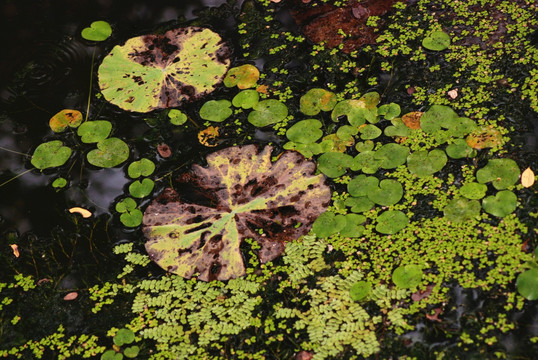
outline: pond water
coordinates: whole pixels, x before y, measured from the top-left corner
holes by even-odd
[[[314,22],[343,10],[325,8],[327,2],[305,1],[129,1],[8,1],[0,6],[3,52],[0,64],[0,354],[15,358],[101,357],[106,348],[122,355],[128,345],[112,343],[118,327],[134,329],[141,358],[231,358],[302,359],[347,358],[357,355],[372,358],[534,358],[538,352],[538,305],[517,294],[515,276],[535,265],[532,253],[537,245],[538,192],[536,185],[526,188],[515,182],[508,189],[517,193],[518,204],[504,220],[480,209],[459,226],[439,226],[447,212],[439,202],[450,200],[473,175],[471,170],[485,167],[490,158],[512,158],[522,172],[527,167],[538,172],[538,107],[536,97],[535,59],[511,67],[512,56],[498,55],[490,66],[503,75],[489,83],[473,78],[479,71],[455,55],[453,60],[423,49],[424,59],[414,60],[402,50],[384,57],[374,41],[354,51],[321,49],[308,39],[297,40],[309,27],[329,25]],[[175,279],[151,261],[126,260],[117,246],[133,244],[125,253],[145,254],[141,226],[125,226],[115,205],[129,195],[128,164],[145,157],[157,164],[152,194],[136,200],[142,212],[164,188],[171,186],[192,202],[202,202],[196,195],[181,193],[182,181],[176,178],[196,163],[206,164],[206,155],[224,148],[252,143],[275,146],[275,155],[287,147],[286,129],[298,119],[317,118],[323,122],[323,135],[336,134],[340,117],[331,120],[330,111],[308,116],[298,100],[309,88],[327,88],[339,94],[339,101],[373,92],[381,94],[381,104],[398,103],[403,114],[413,111],[426,112],[432,104],[448,105],[483,125],[497,128],[510,139],[492,150],[478,149],[477,155],[451,159],[427,182],[402,173],[401,167],[377,167],[363,174],[401,181],[408,196],[398,204],[378,202],[365,216],[363,244],[371,240],[375,248],[386,247],[387,258],[362,244],[349,245],[338,234],[323,242],[323,251],[304,249],[304,265],[291,254],[247,273],[244,289],[224,282],[206,287],[200,281],[172,280],[182,294],[167,293],[172,302],[144,300],[142,294],[156,295],[160,285],[139,285],[145,280]],[[133,37],[193,24],[212,28],[231,45],[231,67],[252,63],[263,73],[255,90],[285,102],[290,114],[282,128],[247,124],[248,110],[235,109],[236,122],[211,123],[199,117],[200,108],[208,99],[233,99],[238,89],[222,86],[206,98],[180,107],[191,120],[182,127],[170,124],[167,109],[143,114],[123,111],[101,97],[96,68],[113,47]],[[116,167],[100,168],[87,163],[88,146],[79,142],[73,129],[62,136],[51,131],[48,120],[62,109],[77,109],[91,120],[110,120],[114,134],[130,146],[129,160]],[[379,31],[404,31],[389,24],[434,22],[451,34],[464,37],[457,45],[467,42],[460,29],[452,27],[458,14],[432,1],[407,1],[409,8],[369,14],[378,21]],[[370,318],[357,320],[362,343],[326,343],[309,325],[321,321],[330,328],[331,318],[321,305],[338,301],[347,317],[353,317],[353,309]],[[57,138],[78,143],[75,154],[65,166],[39,171],[30,162],[37,145]],[[238,330],[216,330],[217,339],[205,333],[224,322],[216,313],[195,326],[191,320],[210,308],[232,306],[225,299],[245,304],[244,313],[250,324],[234,323]],[[391,284],[391,273],[401,264],[426,261],[420,288],[398,289]],[[329,209],[339,214],[352,213],[345,205],[349,181],[360,173],[345,165],[343,175],[330,176],[329,185],[336,194]],[[163,309],[180,317],[191,346],[189,357],[175,348],[180,341],[158,325],[169,321],[158,313]],[[352,279],[357,268],[378,293],[367,302],[350,301],[344,278]],[[406,211],[407,230],[378,231],[377,216],[390,207],[390,211]],[[114,30],[105,42],[86,41],[79,33],[95,20],[107,20]],[[405,142],[405,136],[387,136],[387,128],[397,125],[386,118],[370,124],[383,134],[373,142],[376,150],[385,143]],[[437,263],[446,259],[428,258],[421,246],[435,246],[456,259],[461,272]],[[214,148],[200,143],[197,133],[210,125],[221,126]],[[62,333],[76,337],[75,345],[52,339],[53,345],[41,343],[44,351],[32,350],[31,342]],[[240,245],[246,267],[259,266],[254,240]],[[536,21],[524,17],[537,12],[536,3],[517,0],[525,26],[536,30]],[[451,142],[422,136],[412,150],[446,148]],[[538,37],[531,31],[520,54],[537,54]],[[354,19],[360,19],[363,11],[378,11],[370,0],[353,6]],[[469,37],[469,47],[476,41],[485,53],[496,46],[493,35],[484,41]],[[490,248],[442,244],[469,240],[492,243]],[[400,231],[424,240],[407,244],[395,234]],[[79,206],[93,213],[88,220],[68,210]],[[497,21],[503,5],[490,3],[490,13]],[[53,188],[52,182],[61,176],[69,182],[64,189]],[[458,88],[461,96],[453,103],[445,93]],[[358,130],[352,136],[363,145],[369,137]],[[26,290],[18,276],[29,277],[34,286]],[[358,156],[358,147],[342,145],[347,154]],[[308,271],[310,275],[293,281],[292,272]],[[163,143],[173,151],[170,157],[158,149]],[[295,317],[277,315],[293,306]],[[91,309],[111,298],[100,313]],[[493,197],[499,189],[489,186],[487,195]],[[76,293],[76,300],[63,300],[68,293]],[[483,252],[484,256],[470,257],[466,252]],[[464,73],[460,80],[453,80],[455,71]],[[498,28],[517,23],[514,17]],[[500,244],[503,236],[517,239]],[[398,46],[386,39],[389,50]],[[418,306],[423,297],[432,303]],[[93,349],[84,355],[79,348]],[[198,294],[208,292],[206,301]],[[473,225],[480,231],[471,235]],[[141,330],[154,327],[155,333]],[[435,186],[442,190],[427,192]]]

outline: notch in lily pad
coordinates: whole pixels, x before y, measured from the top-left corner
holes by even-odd
[[[37,169],[42,170],[49,168],[58,167],[64,165],[71,156],[72,150],[68,147],[63,145],[63,142],[59,140],[54,140],[52,141],[46,142],[39,145],[35,150],[32,156],[31,160],[31,164],[37,168]]]
[[[224,85],[227,87],[232,87],[236,86],[240,89],[246,89],[251,88],[255,86],[260,76],[260,73],[256,66],[249,64],[245,64],[240,66],[232,68],[229,70],[224,79]]]
[[[125,226],[130,227],[135,227],[139,226],[142,222],[143,215],[141,211],[137,208],[137,204],[134,199],[130,198],[125,198],[116,204],[115,209],[120,214],[120,220]]]
[[[80,35],[85,39],[91,41],[103,41],[109,38],[112,33],[112,29],[109,23],[105,21],[93,21],[90,26],[83,29]]]
[[[248,116],[248,121],[253,125],[257,127],[262,127],[274,124],[279,122],[283,120],[287,117],[288,113],[288,109],[285,104],[275,99],[268,99],[256,103],[253,107],[253,111],[250,112]]]
[[[57,113],[52,117],[50,118],[49,123],[50,128],[55,132],[58,133],[65,131],[69,127],[73,128],[77,128],[81,124],[83,120],[83,116],[81,112],[77,110],[68,109],[64,109]]]
[[[224,100],[211,100],[204,103],[200,110],[200,117],[205,120],[216,122],[221,122],[231,116],[233,112],[231,108],[232,103],[228,100],[222,99]]]

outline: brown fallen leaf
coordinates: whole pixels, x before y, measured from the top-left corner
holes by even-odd
[[[17,244],[10,244],[10,246],[12,249],[14,256],[18,258],[20,255],[19,251],[18,246]]]
[[[428,285],[424,291],[418,291],[414,293],[413,293],[411,297],[413,301],[419,301],[429,296],[431,293],[433,289],[433,285]]]
[[[78,213],[84,218],[88,218],[92,216],[92,214],[89,210],[79,207],[72,207],[74,208],[70,208],[69,211],[71,213]]]
[[[420,119],[423,113],[424,112],[414,111],[416,112],[411,112],[406,114],[402,116],[402,121],[408,128],[413,129],[420,129]]]
[[[201,144],[207,147],[214,147],[218,145],[216,140],[219,135],[219,127],[209,126],[209,127],[205,129],[200,131],[198,134],[198,139],[200,143]]]
[[[426,314],[426,318],[429,320],[433,321],[442,322],[442,320],[438,318],[438,317],[442,311],[442,309],[440,308],[436,308],[432,311],[434,311],[434,315]]]
[[[167,158],[171,156],[172,152],[170,148],[167,144],[163,143],[157,146],[157,150],[160,156],[164,158]]]
[[[525,170],[524,170],[521,176],[521,184],[525,187],[527,188],[532,186],[534,184],[535,180],[535,175],[533,171],[532,171],[530,167],[529,167]]]
[[[76,292],[71,292],[67,294],[66,294],[63,299],[63,300],[67,301],[71,301],[76,299],[78,297],[78,293]]]

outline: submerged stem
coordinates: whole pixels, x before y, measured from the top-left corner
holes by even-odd
[[[95,46],[92,53],[91,67],[90,76],[90,82],[88,96],[87,107],[85,121],[88,121],[90,108],[91,100],[91,95],[93,83],[93,72],[94,66],[95,50]]]
[[[0,187],[1,187],[16,179],[33,170],[35,169],[33,168],[31,168],[13,177],[6,181],[1,184],[0,183]]]

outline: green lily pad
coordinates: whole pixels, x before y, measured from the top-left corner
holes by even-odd
[[[82,123],[83,119],[82,113],[78,110],[64,109],[54,115],[49,121],[49,125],[52,130],[57,133],[63,132],[67,127],[76,128]]]
[[[66,186],[67,185],[67,181],[65,178],[61,177],[55,179],[52,184],[52,188],[53,187],[57,189],[60,189]]]
[[[298,122],[289,128],[286,133],[286,137],[290,140],[296,143],[307,144],[313,143],[319,139],[323,136],[322,124],[319,120],[315,119],[306,119]]]
[[[461,195],[469,199],[472,199],[477,200],[481,199],[485,196],[487,191],[487,187],[486,185],[473,182],[463,185],[459,190]]]
[[[341,139],[345,141],[348,141],[353,140],[353,136],[355,136],[358,132],[359,131],[357,127],[352,126],[348,125],[344,125],[339,127],[336,133],[337,136]]]
[[[198,280],[226,280],[245,275],[245,270],[240,245],[245,238],[253,239],[259,244],[258,256],[261,263],[272,261],[284,251],[286,242],[294,240],[308,233],[314,219],[326,210],[331,198],[331,189],[327,186],[323,175],[314,175],[315,163],[306,160],[296,152],[285,152],[272,164],[272,147],[268,146],[259,151],[254,144],[223,149],[207,156],[207,166],[194,165],[191,171],[179,179],[189,190],[187,196],[177,196],[172,189],[168,189],[166,197],[160,197],[153,201],[145,211],[143,232],[147,240],[145,245],[150,258],[167,271],[189,278],[198,273]],[[199,203],[187,200],[192,192],[212,200]]]
[[[418,265],[406,265],[404,266],[400,266],[394,270],[392,276],[392,280],[397,287],[403,289],[408,289],[417,287],[421,282],[423,275],[422,268]]]
[[[374,158],[381,161],[379,166],[384,169],[392,169],[397,167],[406,163],[407,158],[410,152],[409,148],[405,146],[393,143],[385,144],[375,151]]]
[[[175,109],[171,109],[168,113],[168,117],[171,124],[177,126],[182,125],[188,120],[188,116],[186,114],[179,110]]]
[[[318,217],[314,222],[312,228],[317,237],[322,238],[326,238],[341,231],[346,225],[346,218],[344,215],[336,214],[332,212],[325,212]]]
[[[227,87],[231,87],[236,86],[240,89],[247,89],[255,86],[260,76],[260,73],[256,66],[249,64],[245,64],[240,66],[232,68],[229,70],[224,79],[224,85]]]
[[[88,162],[95,166],[106,168],[117,166],[127,160],[129,156],[129,147],[125,142],[118,138],[108,138],[97,143],[97,149],[90,151],[87,155]]]
[[[112,125],[109,121],[101,120],[94,121],[88,121],[84,123],[78,128],[77,133],[80,136],[83,143],[96,143],[107,138],[110,134],[112,129]]]
[[[468,146],[467,142],[463,139],[456,139],[453,143],[447,146],[445,150],[447,155],[453,159],[468,158],[476,156],[476,150]]]
[[[493,186],[498,190],[506,189],[517,182],[520,176],[520,170],[515,160],[503,158],[504,159],[490,159],[485,167],[478,170],[476,174],[477,180],[480,183],[485,183],[492,182]]]
[[[469,146],[474,149],[481,149],[497,147],[503,145],[503,140],[501,132],[497,129],[491,125],[484,125],[482,126],[478,126],[466,137],[466,141]]]
[[[359,213],[364,212],[369,210],[375,205],[373,201],[372,201],[366,196],[362,196],[358,197],[348,197],[345,201],[345,206],[350,207],[352,212],[357,213]]]
[[[105,21],[94,21],[90,26],[83,29],[80,35],[85,39],[91,41],[103,41],[107,39],[112,33],[112,29],[109,23]]]
[[[395,204],[399,202],[403,195],[403,188],[401,184],[397,181],[392,179],[384,179],[379,182],[379,187],[376,185],[375,189],[367,194],[368,198],[373,201],[373,202],[382,206],[389,206]]]
[[[519,293],[528,300],[538,300],[538,268],[533,268],[519,274],[516,281],[516,286]]]
[[[362,174],[357,176],[348,182],[347,186],[347,190],[350,195],[355,197],[368,196],[368,194],[376,190],[380,181],[377,178],[372,176],[367,176]]]
[[[447,157],[443,151],[438,149],[434,149],[428,153],[427,151],[418,151],[411,154],[407,157],[407,165],[410,172],[415,174],[420,177],[424,177],[435,173],[443,168],[447,161]]]
[[[359,152],[368,151],[372,151],[375,145],[375,144],[373,141],[369,140],[366,141],[357,143],[355,147],[355,149]]]
[[[368,297],[372,289],[372,285],[370,282],[364,281],[358,281],[351,286],[350,291],[350,296],[353,301],[360,301]]]
[[[100,359],[103,360],[123,360],[123,355],[120,353],[118,353],[114,350],[107,350],[101,355]]]
[[[233,106],[238,108],[249,109],[253,108],[259,101],[259,93],[255,90],[250,89],[248,90],[244,90],[235,95],[232,101]]]
[[[131,346],[126,348],[123,350],[123,354],[128,358],[134,358],[139,355],[140,349],[139,347],[135,345],[136,346]]]
[[[205,120],[216,122],[221,122],[231,116],[233,112],[231,108],[232,103],[228,100],[211,100],[204,103],[200,109],[200,117]]]
[[[366,108],[366,104],[365,101],[358,100],[354,100],[345,100],[337,103],[333,110],[331,114],[331,118],[334,122],[338,122],[345,116],[350,124],[355,127],[358,127],[362,125],[368,120],[371,122],[374,122],[377,116],[377,108],[374,115],[374,110]]]
[[[406,227],[409,222],[409,220],[405,214],[401,211],[397,210],[389,210],[384,212],[379,216],[377,220],[376,231],[383,234],[394,234]]]
[[[348,147],[354,145],[355,142],[354,139],[344,140],[339,138],[337,134],[330,134],[322,138],[321,144],[324,152],[345,152]]]
[[[380,102],[380,97],[379,93],[375,92],[368,92],[359,98],[358,101],[364,103],[365,108],[368,109],[375,109]]]
[[[376,151],[364,151],[355,156],[350,167],[354,171],[360,170],[366,174],[374,174],[379,168],[384,161],[385,160],[376,158]]]
[[[113,341],[115,345],[119,346],[123,346],[123,345],[132,343],[135,339],[135,336],[133,331],[129,329],[125,328],[123,328],[119,330],[113,338]]]
[[[393,137],[406,137],[410,135],[411,131],[409,127],[404,124],[401,118],[396,118],[392,120],[391,121],[392,125],[388,126],[384,129],[384,133],[386,136]]]
[[[130,227],[135,227],[139,226],[142,222],[143,215],[141,211],[137,207],[136,202],[131,198],[127,198],[117,203],[115,207],[116,211],[120,213],[120,220],[125,226]]]
[[[317,143],[304,144],[292,142],[291,140],[283,145],[284,150],[292,150],[296,151],[300,153],[306,158],[310,158],[314,155],[317,155],[323,152],[321,144]]]
[[[385,104],[379,107],[378,111],[378,115],[384,116],[385,119],[390,120],[391,120],[397,117],[401,114],[401,109],[399,105],[395,103],[388,103],[390,104]]]
[[[420,126],[424,132],[429,133],[433,133],[437,131],[441,130],[441,128],[448,128],[453,125],[459,117],[457,113],[451,108],[447,106],[443,105],[433,105],[430,109],[424,112],[420,118]]]
[[[316,115],[321,111],[328,111],[332,110],[335,106],[337,102],[336,95],[333,93],[327,90],[319,88],[313,88],[306,92],[300,99],[300,109],[302,113],[308,116],[312,116]]]
[[[369,125],[362,126],[359,131],[361,135],[360,136],[362,140],[369,140],[374,139],[380,136],[382,132],[377,126],[371,124],[367,124]]]
[[[343,153],[337,152],[327,152],[318,157],[318,170],[329,177],[334,178],[338,177],[346,173],[347,169],[351,165],[353,158],[349,155]]]
[[[115,207],[116,211],[120,213],[125,213],[134,210],[137,206],[136,201],[131,198],[125,198],[125,199],[117,203]]]
[[[434,31],[424,38],[422,42],[422,46],[427,49],[435,51],[441,51],[447,49],[450,45],[451,42],[450,37],[447,33],[440,31]]]
[[[471,119],[463,117],[459,117],[451,122],[449,127],[449,131],[452,137],[463,137],[468,134],[472,133],[474,131],[478,128],[477,124]]]
[[[459,198],[457,199],[453,199],[447,204],[443,210],[445,218],[449,221],[454,222],[462,222],[474,219],[474,218],[480,214],[481,207],[479,202],[476,200],[470,200],[463,198]]]
[[[62,141],[58,140],[54,140],[52,141],[46,142],[39,145],[35,150],[32,156],[31,160],[31,164],[38,169],[43,170],[43,169],[61,166],[67,162],[71,155],[72,151],[69,147],[63,146]]]
[[[138,180],[129,185],[129,191],[130,195],[136,198],[142,198],[148,196],[152,192],[154,187],[154,183],[151,179],[145,178],[141,181]]]
[[[363,235],[365,228],[362,224],[366,221],[366,217],[362,215],[352,214],[345,214],[345,225],[339,232],[341,236],[346,237],[359,237]]]
[[[194,27],[187,27],[170,30],[161,35],[145,35],[129,39],[123,46],[115,46],[103,60],[98,72],[100,89],[106,100],[126,111],[147,112],[158,109],[177,107],[185,102],[199,99],[214,90],[222,80],[230,65],[229,49],[218,34],[206,28]]]
[[[248,121],[253,125],[258,127],[262,127],[277,123],[285,119],[288,114],[288,110],[285,104],[277,100],[273,99],[269,99],[258,102],[254,105],[253,110],[249,113],[248,117]]]
[[[490,214],[499,217],[504,217],[512,213],[516,209],[517,205],[517,196],[512,192],[507,190],[503,190],[498,192],[495,196],[488,196],[482,200],[482,206],[485,211]]]
[[[141,176],[149,176],[154,172],[155,168],[155,164],[151,160],[144,158],[133,162],[129,165],[128,169],[128,173],[129,177],[135,179]]]

